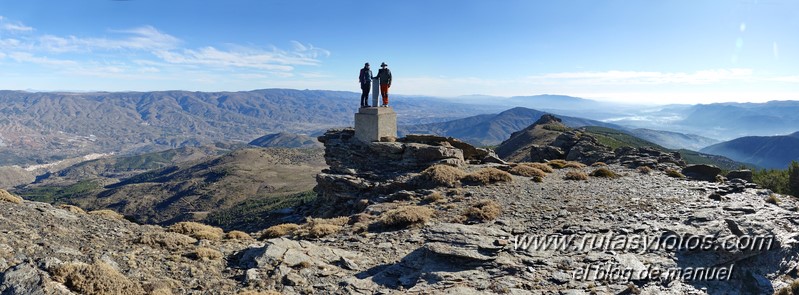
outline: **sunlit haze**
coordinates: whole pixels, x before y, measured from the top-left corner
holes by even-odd
[[[188,1],[182,0],[80,1],[28,1],[0,1],[0,89],[50,91],[147,91],[160,90],[235,91],[268,88],[283,88],[358,91],[357,75],[364,62],[371,62],[374,70],[385,61],[394,74],[393,92],[399,94],[456,97],[462,95],[524,96],[542,94],[561,94],[608,101],[651,103],[703,103],[733,101],[799,100],[799,1],[482,1]]]

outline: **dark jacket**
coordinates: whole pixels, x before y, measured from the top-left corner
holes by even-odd
[[[372,72],[371,70],[366,68],[362,68],[360,71],[359,80],[361,84],[366,85],[370,85],[372,80]]]
[[[391,71],[387,68],[381,68],[378,72],[377,76],[375,77],[379,79],[381,85],[386,84],[390,86],[392,82],[392,76]]]

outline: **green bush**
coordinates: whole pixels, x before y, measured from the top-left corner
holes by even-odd
[[[764,169],[753,171],[753,181],[761,187],[764,188],[769,189],[776,193],[781,194],[790,194],[789,175],[789,171],[785,170],[777,170],[773,169],[769,170]]]
[[[799,162],[793,161],[792,161],[790,165],[788,170],[789,178],[789,185],[790,193],[791,195],[799,197]]]

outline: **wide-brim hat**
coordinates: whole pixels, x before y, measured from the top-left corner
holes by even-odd
[[[382,62],[380,66],[383,67],[387,67],[387,65],[384,61],[383,64]]]

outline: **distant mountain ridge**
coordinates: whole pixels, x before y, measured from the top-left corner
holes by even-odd
[[[786,169],[791,161],[799,161],[799,132],[795,132],[787,135],[777,136],[751,136],[743,137],[720,143],[707,147],[700,151],[711,154],[721,155],[738,161],[751,163],[765,168],[778,169]]]
[[[399,126],[400,134],[423,133],[454,137],[476,145],[486,146],[498,144],[509,138],[512,133],[524,129],[535,122],[547,112],[521,107],[516,107],[497,114],[491,114],[479,115],[445,122]],[[564,116],[558,116],[567,127],[599,126],[617,129],[626,129],[621,126],[588,119]]]
[[[658,144],[666,148],[673,149],[686,149],[698,151],[705,147],[721,142],[717,140],[693,134],[685,134],[676,132],[638,128],[629,131],[630,134],[635,136]]]
[[[218,142],[248,142],[257,137],[268,133],[285,132],[313,134],[334,127],[350,126],[357,108],[359,94],[352,92],[314,90],[265,89],[239,92],[210,92],[166,91],[146,92],[34,93],[18,91],[0,91],[0,166],[13,164],[22,165],[50,163],[65,158],[83,156],[87,154],[112,152],[136,154],[187,146],[196,146]],[[428,97],[398,96],[394,99],[402,102],[394,105],[400,123],[430,123],[475,115],[486,111],[486,107],[467,105]]]

